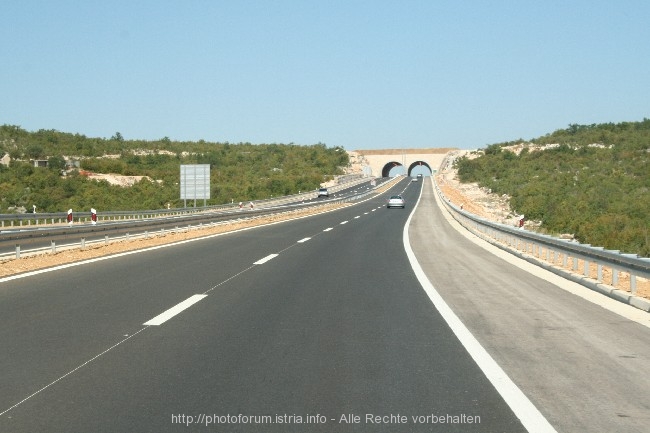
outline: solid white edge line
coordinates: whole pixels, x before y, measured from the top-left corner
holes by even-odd
[[[532,433],[557,433],[555,429],[514,382],[509,377],[497,363],[481,345],[444,300],[431,283],[422,269],[410,245],[408,230],[411,220],[422,196],[423,186],[417,201],[406,222],[403,232],[403,243],[408,258],[419,282],[433,303],[435,307],[445,320],[461,343],[482,371],[527,430]]]
[[[196,294],[178,304],[155,317],[151,319],[143,324],[145,326],[157,326],[162,324],[199,301],[208,296],[203,294]]]
[[[265,263],[278,256],[280,254],[271,254],[253,263],[256,265],[264,264]]]

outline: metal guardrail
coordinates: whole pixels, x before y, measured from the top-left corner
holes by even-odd
[[[36,228],[32,226],[30,230],[7,230],[0,235],[0,247],[8,252],[0,253],[0,258],[20,258],[25,246],[33,248],[26,253],[52,252],[56,254],[57,249],[83,247],[91,243],[103,243],[107,244],[111,241],[149,236],[158,233],[162,234],[176,232],[253,219],[313,207],[350,202],[358,200],[376,192],[376,190],[391,184],[391,180],[377,186],[349,197],[299,203],[294,195],[290,200],[286,197],[279,200],[265,200],[266,207],[257,206],[253,209],[247,208],[239,209],[238,205],[196,208],[195,212],[183,212],[187,209],[170,212],[146,211],[137,213],[121,212],[113,212],[107,213],[115,217],[124,216],[128,221],[124,221],[120,224],[113,223],[81,224],[66,224],[65,219],[66,214],[62,214],[63,223],[61,227],[44,227]],[[352,186],[348,183],[331,188],[334,192]],[[310,199],[315,197],[315,192],[309,195]],[[281,204],[289,201],[294,204]],[[86,220],[90,220],[90,212]]]
[[[493,222],[467,212],[447,200],[434,179],[435,190],[453,218],[474,234],[496,245],[518,253],[525,258],[534,258],[537,263],[546,263],[546,268],[616,299],[630,304],[645,311],[650,311],[650,301],[637,297],[637,278],[650,278],[650,258],[641,257],[636,254],[626,254],[616,250],[607,250],[603,248],[532,232],[519,228]],[[629,293],[614,287],[619,286],[621,273],[629,275]],[[612,277],[607,283],[603,277],[606,273]],[[562,272],[565,268],[571,270]]]
[[[177,216],[183,216],[201,213],[218,211],[235,210],[239,208],[239,203],[231,203],[218,205],[169,209],[130,211],[103,211],[97,214],[97,221],[138,220],[148,218],[161,218]],[[16,228],[63,224],[67,223],[67,212],[57,212],[55,213],[33,213],[11,214],[0,214],[0,228]],[[308,199],[316,197],[317,190],[313,190],[291,195],[253,201],[255,208],[264,208]],[[368,178],[345,176],[343,182],[328,189],[334,193],[342,189],[369,182]],[[91,222],[91,211],[73,211],[74,222]],[[250,202],[246,202],[243,207],[248,208]]]

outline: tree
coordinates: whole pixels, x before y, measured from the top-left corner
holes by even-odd
[[[39,145],[35,144],[33,144],[28,147],[26,151],[27,156],[31,159],[40,159],[43,155],[43,147]]]
[[[51,156],[48,160],[48,168],[54,171],[59,171],[64,170],[66,166],[66,162],[64,158],[62,156],[56,155],[58,156]]]

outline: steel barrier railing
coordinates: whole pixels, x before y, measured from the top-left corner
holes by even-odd
[[[252,210],[246,209],[241,210],[231,207],[226,209],[214,207],[209,212],[204,208],[199,212],[165,214],[157,217],[157,211],[145,211],[137,214],[129,213],[125,219],[133,219],[120,226],[109,224],[92,225],[88,224],[62,225],[65,227],[42,228],[38,230],[19,230],[5,231],[0,237],[0,248],[6,250],[10,247],[12,251],[0,252],[0,259],[20,258],[22,253],[56,252],[60,243],[67,242],[67,248],[83,247],[87,244],[100,242],[107,243],[111,241],[149,236],[150,234],[175,232],[264,217],[273,214],[288,213],[307,208],[315,208],[324,205],[341,204],[360,200],[371,194],[380,192],[385,188],[390,187],[396,179],[392,179],[365,191],[350,196],[308,203],[296,203],[283,205],[276,202],[273,206],[261,207]],[[48,246],[39,246],[27,252],[24,247],[37,244],[42,245],[45,241]],[[169,217],[181,214],[180,218],[169,219]]]
[[[650,258],[641,257],[636,254],[628,254],[615,250],[607,250],[603,248],[533,232],[523,229],[493,222],[470,213],[460,208],[445,197],[433,177],[436,192],[451,216],[472,233],[498,246],[532,259],[539,263],[544,263],[546,267],[571,279],[614,298],[633,305],[646,311],[650,311],[650,301],[637,297],[637,278],[650,279]],[[629,291],[615,289],[621,286],[621,275],[629,276]],[[606,282],[605,274],[609,277]]]
[[[235,210],[239,207],[238,203],[169,209],[130,211],[103,211],[97,214],[98,221],[140,220],[147,218],[162,218],[166,217],[190,215],[198,213],[231,210]],[[16,228],[49,225],[64,224],[67,220],[67,212],[58,212],[54,213],[33,213],[11,214],[0,214],[0,228]],[[270,206],[275,206],[316,197],[316,190],[291,195],[253,201],[256,208],[264,208]],[[335,193],[342,189],[351,187],[369,182],[368,178],[359,177],[355,179],[351,176],[346,176],[343,182],[328,189]],[[78,211],[73,209],[74,222],[87,222],[91,220],[91,211]]]

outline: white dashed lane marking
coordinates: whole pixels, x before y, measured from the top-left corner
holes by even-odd
[[[256,265],[264,264],[265,263],[269,261],[278,256],[278,254],[271,254],[253,263]]]
[[[160,325],[201,300],[208,296],[203,294],[198,294],[192,296],[148,321],[143,324],[145,326],[156,326]]]

